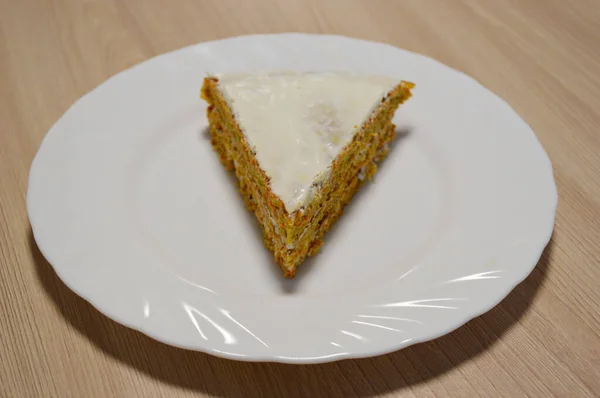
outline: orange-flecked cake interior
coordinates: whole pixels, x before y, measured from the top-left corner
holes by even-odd
[[[297,268],[306,258],[315,254],[323,243],[323,237],[340,215],[362,184],[373,176],[377,169],[376,163],[382,160],[387,154],[390,142],[394,139],[395,127],[392,121],[394,113],[400,104],[410,98],[413,84],[403,81],[392,87],[374,108],[371,114],[357,130],[349,142],[343,147],[332,161],[324,178],[313,184],[310,199],[292,211],[272,189],[270,176],[264,171],[256,157],[257,148],[251,146],[226,98],[219,86],[219,77],[209,77],[204,80],[201,97],[208,102],[207,114],[210,126],[211,142],[225,167],[236,175],[240,191],[248,209],[254,213],[263,231],[264,244],[273,254],[285,277],[294,277]]]

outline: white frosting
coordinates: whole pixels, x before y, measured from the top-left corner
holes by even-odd
[[[269,177],[272,191],[282,199],[289,214],[306,204],[311,198],[315,188],[313,184],[326,177],[331,163],[378,106],[382,100],[398,82],[389,78],[364,76],[345,73],[311,73],[277,72],[278,73],[218,75],[220,91],[228,102],[249,144],[253,148],[260,166]]]

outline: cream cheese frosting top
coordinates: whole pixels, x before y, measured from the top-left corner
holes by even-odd
[[[278,72],[250,74],[215,74],[219,81],[219,89],[231,108],[238,123],[255,155],[260,166],[269,177],[272,191],[280,197],[289,213],[301,208],[311,199],[315,183],[326,177],[333,160],[360,129],[390,90],[397,84],[396,80],[383,77],[364,76],[347,73],[317,73]]]

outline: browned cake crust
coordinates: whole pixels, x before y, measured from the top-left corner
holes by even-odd
[[[218,89],[218,80],[214,78],[205,78],[200,96],[208,102],[207,114],[210,126],[211,141],[222,162],[227,169],[235,172],[240,190],[248,209],[254,213],[262,229],[265,246],[271,251],[286,277],[294,277],[297,268],[306,258],[315,254],[323,243],[324,235],[341,214],[344,207],[352,198],[364,181],[371,178],[377,170],[376,162],[381,161],[387,154],[389,146],[395,135],[395,127],[391,121],[398,106],[409,98],[414,84],[402,81],[388,94],[379,107],[352,140],[333,161],[329,175],[319,186],[313,199],[304,207],[289,214],[282,200],[271,191],[269,178],[260,167],[231,110]]]

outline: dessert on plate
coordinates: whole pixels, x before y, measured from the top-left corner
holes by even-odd
[[[208,102],[207,114],[210,126],[212,144],[226,168],[235,172],[241,193],[249,210],[253,212],[261,226],[265,245],[271,251],[286,277],[294,277],[298,266],[308,257],[314,255],[323,243],[323,237],[340,215],[346,205],[364,182],[372,177],[377,169],[376,163],[386,156],[395,133],[392,117],[399,105],[410,98],[414,84],[389,78],[334,72],[279,72],[240,74],[217,74],[205,78],[201,93],[202,98]]]

